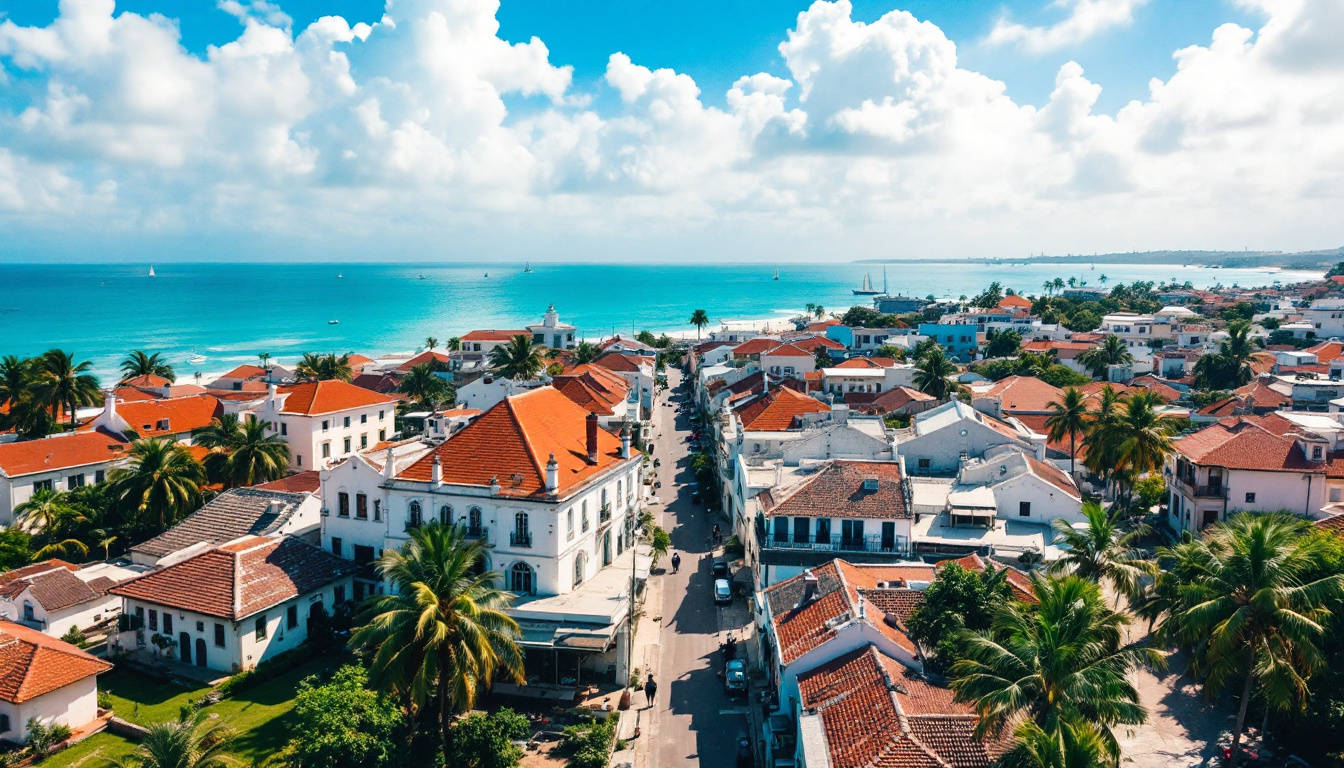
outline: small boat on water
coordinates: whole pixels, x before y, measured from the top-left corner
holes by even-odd
[[[147,276],[152,278],[156,276],[155,271],[153,265],[150,265],[149,269],[148,274]]]
[[[778,268],[775,268],[773,279],[774,281],[778,281],[780,280],[780,276]]]
[[[419,280],[424,280],[428,279],[425,275],[421,274],[418,277]]]
[[[489,277],[489,273],[487,271],[485,274],[484,272],[484,277],[487,278]]]
[[[853,295],[877,295],[882,292],[877,290],[872,287],[870,276],[865,274],[861,288],[852,290]]]
[[[199,354],[193,353],[188,357],[187,362],[191,364],[200,364],[206,362],[207,358]]]
[[[523,271],[524,274],[531,274],[533,271],[530,265],[530,262],[525,262],[525,267]]]
[[[333,319],[328,321],[329,326],[330,325],[334,325],[339,324],[340,320]]]
[[[337,279],[343,279],[343,274],[339,273],[338,272]]]

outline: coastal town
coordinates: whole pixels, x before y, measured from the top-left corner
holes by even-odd
[[[416,351],[315,350],[289,361],[268,356],[201,379],[151,349],[128,350],[114,382],[67,349],[0,359],[0,766],[95,766],[177,748],[201,766],[209,755],[264,766],[369,766],[854,768],[1127,765],[1338,765],[1344,728],[1344,639],[1336,625],[1344,600],[1344,263],[1310,283],[1250,287],[1059,280],[944,300],[855,290],[857,304],[839,312],[813,303],[785,320],[720,322],[698,309],[677,333],[604,334],[565,322],[559,302],[506,328],[427,337]]]

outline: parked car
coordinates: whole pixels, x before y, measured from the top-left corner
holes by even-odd
[[[714,580],[714,600],[716,604],[727,604],[731,602],[732,598],[732,592],[730,582],[725,578],[718,578]]]
[[[742,659],[734,659],[726,662],[724,683],[726,693],[730,696],[745,695],[748,688],[746,662]]]
[[[724,558],[717,558],[713,561],[712,568],[712,575],[714,579],[731,579],[731,574],[729,566],[727,562]]]

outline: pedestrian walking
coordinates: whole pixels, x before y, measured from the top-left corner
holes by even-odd
[[[652,674],[650,672],[644,685],[644,690],[646,697],[647,708],[653,707],[657,690],[657,685]]]
[[[671,563],[673,568],[674,574],[678,571],[681,560],[679,553],[674,552],[671,557]]]

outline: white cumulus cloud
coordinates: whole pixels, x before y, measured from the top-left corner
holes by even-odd
[[[998,20],[988,38],[992,44],[1018,44],[1032,53],[1046,53],[1079,44],[1108,29],[1131,24],[1135,10],[1148,0],[1054,0],[1050,5],[1068,13],[1065,18],[1050,26],[1029,26],[1013,22],[1005,17]]]

